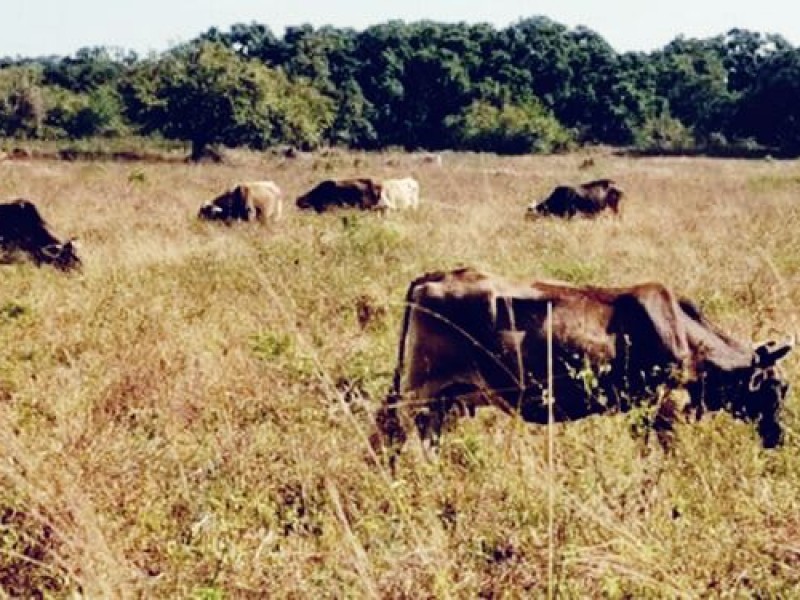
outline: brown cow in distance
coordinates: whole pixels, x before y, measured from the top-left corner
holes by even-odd
[[[370,178],[357,178],[353,179],[325,180],[303,195],[297,198],[296,204],[299,209],[312,209],[320,213],[332,208],[355,208],[363,210],[370,210],[379,208],[382,190],[381,184]]]
[[[611,179],[599,179],[576,186],[559,186],[543,201],[531,204],[527,210],[527,217],[546,216],[555,216],[567,218],[571,218],[578,214],[593,216],[608,208],[615,214],[619,214],[619,204],[624,194],[623,190]]]
[[[256,221],[263,224],[269,221],[276,221],[281,218],[283,201],[281,189],[272,181],[267,180],[241,183],[217,197],[213,201],[202,206],[198,213],[198,219],[220,221],[229,224],[235,221]]]
[[[68,271],[79,268],[83,265],[76,253],[73,240],[62,243],[49,231],[46,223],[35,205],[29,201],[22,198],[6,203],[0,203],[0,262],[8,262],[14,260],[14,255],[20,252],[27,255],[38,267],[45,263],[63,271]]]
[[[667,438],[677,411],[670,390],[685,389],[690,399],[687,408],[698,417],[705,411],[727,410],[736,418],[755,423],[764,448],[779,446],[782,436],[780,412],[788,387],[776,365],[791,349],[791,344],[766,343],[756,347],[734,340],[706,319],[695,305],[656,282],[621,288],[581,287],[564,283],[537,281],[517,284],[470,268],[426,274],[412,282],[408,290],[393,388],[377,415],[378,430],[371,439],[376,447],[402,445],[411,422],[423,440],[436,441],[448,416],[473,414],[478,406],[492,405],[532,423],[547,423],[548,303],[552,306],[553,413],[555,421],[569,421],[607,412],[625,412],[636,406],[652,405],[656,411],[655,427],[663,443]]]

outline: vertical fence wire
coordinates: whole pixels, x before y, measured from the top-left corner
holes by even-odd
[[[548,447],[548,595],[548,600],[553,600],[555,592],[554,570],[555,564],[555,539],[554,532],[555,518],[554,514],[555,508],[554,431],[554,404],[555,400],[553,386],[553,335],[552,312],[552,302],[547,302],[547,393],[548,415],[547,435]]]

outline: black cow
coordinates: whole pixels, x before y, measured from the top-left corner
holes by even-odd
[[[18,199],[8,203],[0,203],[0,249],[6,256],[3,260],[8,260],[9,256],[19,252],[27,254],[37,266],[48,264],[64,271],[80,268],[82,264],[77,254],[72,240],[62,243],[50,233],[36,206],[30,200]]]
[[[527,210],[527,217],[546,216],[554,216],[571,218],[577,214],[593,216],[607,208],[616,214],[619,214],[619,204],[624,194],[612,179],[599,179],[575,187],[571,186],[558,186],[553,191],[544,201],[531,204]]]
[[[665,446],[678,411],[672,389],[684,388],[690,397],[684,412],[701,416],[704,411],[727,410],[736,418],[755,423],[764,448],[779,446],[783,434],[779,413],[788,388],[776,365],[791,349],[791,344],[766,343],[756,347],[734,340],[708,321],[690,301],[678,297],[657,282],[622,288],[579,287],[557,282],[515,283],[471,269],[425,274],[409,286],[392,392],[377,414],[378,431],[371,438],[376,447],[401,445],[412,422],[423,439],[437,440],[448,415],[473,414],[477,406],[492,405],[532,423],[548,423],[548,303],[552,308],[552,344],[553,420],[567,421],[650,403],[654,408],[656,430]]]
[[[382,188],[381,184],[371,178],[355,178],[357,179],[327,180],[320,183],[307,193],[297,198],[296,204],[299,209],[312,209],[319,213],[323,212],[330,208],[356,208],[364,210],[370,210],[378,208],[381,196]]]

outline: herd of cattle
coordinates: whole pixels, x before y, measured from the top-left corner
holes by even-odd
[[[48,264],[65,271],[79,268],[82,264],[71,239],[63,244],[50,232],[37,207],[26,199],[17,199],[0,205],[0,262],[15,262],[21,253],[33,260],[37,265]],[[323,181],[296,199],[296,208],[320,213],[335,208],[348,208],[382,212],[418,208],[420,201],[419,181],[411,177],[378,181],[372,178],[332,179]],[[237,221],[265,223],[279,221],[285,208],[282,189],[272,180],[239,183],[199,208],[198,219],[229,224]],[[611,179],[601,179],[575,186],[559,186],[542,202],[531,204],[526,211],[528,216],[556,216],[570,218],[578,214],[592,216],[608,208],[617,214],[623,191]]]
[[[623,288],[580,286],[550,281],[514,282],[468,268],[445,272],[428,273],[413,281],[408,289],[392,389],[376,413],[376,429],[371,438],[374,449],[394,454],[405,442],[408,429],[415,429],[424,442],[437,442],[445,426],[460,415],[474,415],[476,407],[492,405],[529,422],[568,421],[610,411],[623,412],[645,404],[654,407],[653,426],[664,444],[678,414],[699,417],[706,411],[726,410],[739,419],[754,423],[765,449],[777,446],[782,442],[781,408],[788,390],[777,364],[792,348],[793,342],[753,345],[732,339],[702,315],[695,304],[655,282]],[[62,244],[50,231],[34,203],[21,199],[0,205],[0,262],[9,262],[22,253],[38,265],[49,264],[66,271],[82,266],[71,240]],[[419,182],[409,177],[379,181],[368,178],[325,180],[295,200],[298,209],[322,212],[334,208],[353,208],[380,212],[419,207]],[[283,193],[273,181],[239,183],[199,209],[198,218],[230,224],[236,221],[274,222],[283,215]],[[623,191],[613,180],[601,179],[576,186],[557,186],[548,197],[527,207],[527,217],[594,215],[607,209],[618,215]],[[680,388],[688,391],[688,403],[678,411],[672,392]]]

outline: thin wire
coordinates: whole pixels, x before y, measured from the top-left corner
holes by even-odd
[[[555,552],[554,525],[555,495],[554,450],[554,406],[553,377],[553,335],[552,312],[552,302],[547,302],[547,371],[548,387],[547,391],[548,415],[548,472],[549,476],[548,495],[548,599],[553,600],[555,589],[554,574]]]

